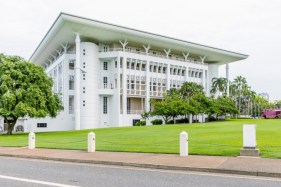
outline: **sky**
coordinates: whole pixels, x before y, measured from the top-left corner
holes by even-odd
[[[146,0],[137,1],[129,0],[28,0],[0,0],[0,52],[9,55],[19,55],[28,60],[61,11],[67,13],[146,31],[167,36],[236,52],[249,55],[248,59],[236,62],[230,64],[230,81],[239,75],[245,77],[252,89],[258,93],[268,93],[271,101],[281,100],[281,62],[280,58],[281,50],[281,0],[275,0],[172,0],[174,1]],[[220,76],[225,77],[225,66],[220,66]]]

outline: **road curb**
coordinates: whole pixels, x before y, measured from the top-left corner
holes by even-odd
[[[35,156],[25,155],[5,154],[1,153],[0,156],[5,157],[25,158],[30,159],[48,160],[64,162],[81,163],[96,164],[101,165],[120,166],[124,166],[140,168],[158,169],[163,170],[167,170],[188,171],[202,172],[213,173],[233,174],[238,175],[257,176],[268,177],[281,178],[281,173],[271,173],[267,172],[251,171],[234,170],[228,169],[206,168],[190,167],[178,166],[162,165],[150,164],[132,163],[122,162],[112,161],[108,161],[86,160],[79,159],[63,158],[57,158],[53,157]]]

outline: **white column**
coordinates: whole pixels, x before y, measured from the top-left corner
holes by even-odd
[[[123,57],[123,67],[122,65],[123,69],[122,82],[123,87],[122,96],[122,104],[123,120],[124,118],[127,114],[127,58],[125,57]]]
[[[206,82],[206,78],[205,71],[203,68],[202,73],[202,85],[204,89],[204,92],[207,94]]]
[[[75,130],[80,130],[81,126],[80,128],[80,79],[80,59],[80,36],[77,32],[76,37],[76,41],[75,39],[76,45],[76,55],[75,72]]]
[[[188,66],[186,66],[186,71],[185,78],[185,82],[188,82],[189,70]]]
[[[149,66],[150,66],[149,60],[147,60],[146,69],[146,90],[145,105],[145,111],[148,112],[150,111],[150,101],[149,103],[150,99],[150,70]]]
[[[121,73],[120,68],[121,70],[120,65],[120,57],[118,54],[117,61],[117,87],[116,85],[117,89],[117,107],[116,105],[117,109],[117,115],[116,115],[118,120],[117,121],[118,124],[116,125],[120,126],[122,122],[120,122],[120,116],[121,110],[120,112],[121,108],[120,110],[121,106],[120,108],[121,102],[120,98],[121,84],[120,77]]]
[[[191,114],[189,114],[189,124],[192,124],[193,120],[193,115]]]
[[[168,91],[169,89],[170,91],[170,65],[168,62],[167,67],[167,87],[166,85]]]
[[[208,67],[208,89],[207,93],[209,94],[211,87],[212,83],[212,79],[215,77],[218,77],[218,71],[219,65],[215,64],[209,64]],[[217,97],[218,97],[218,93],[214,96]]]
[[[227,96],[229,96],[229,65],[227,62],[226,67],[226,72],[227,86]]]

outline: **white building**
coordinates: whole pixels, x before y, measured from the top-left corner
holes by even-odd
[[[149,100],[153,98],[161,99],[163,94],[171,88],[179,88],[185,81],[192,81],[202,85],[208,95],[212,78],[218,76],[218,66],[247,58],[245,55],[173,38],[159,35],[98,21],[67,14],[61,13],[56,20],[31,57],[30,61],[45,68],[46,73],[54,79],[53,91],[59,93],[65,109],[54,119],[47,118],[43,119],[29,119],[24,121],[25,131],[45,131],[68,130],[110,127],[131,126],[141,118],[140,113],[151,110]]]

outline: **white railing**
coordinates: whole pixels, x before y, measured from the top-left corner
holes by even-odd
[[[101,84],[100,88],[103,89],[114,89],[112,84],[104,83],[102,84]]]
[[[127,110],[127,114],[139,114],[139,115],[143,113],[145,111],[141,110]]]
[[[157,57],[165,59],[170,59],[178,61],[193,63],[198,64],[202,64],[206,65],[206,63],[202,63],[200,60],[192,59],[188,59],[186,60],[182,58],[176,57],[168,57],[164,55],[159,54],[147,53],[139,51],[126,49],[125,52],[133,53],[137,54],[153,56],[153,57]],[[99,52],[110,52],[119,51],[123,51],[123,49],[121,48],[110,48],[106,50],[104,50],[100,49]]]

